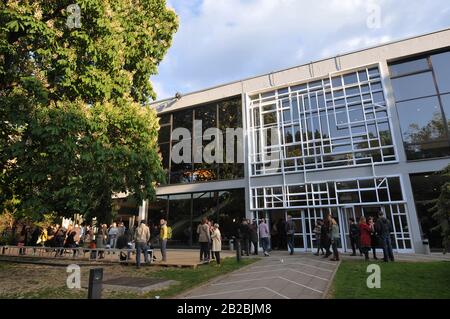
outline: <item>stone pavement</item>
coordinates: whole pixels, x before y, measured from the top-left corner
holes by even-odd
[[[177,297],[183,299],[304,299],[313,299],[324,298],[331,283],[339,263],[335,262],[308,254],[297,253],[292,256],[287,255],[287,252],[272,252],[271,257],[261,257],[262,260],[230,274],[221,277],[207,284],[192,290]]]

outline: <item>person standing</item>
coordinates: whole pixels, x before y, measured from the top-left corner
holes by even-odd
[[[359,224],[359,235],[360,233],[359,241],[361,249],[365,257],[365,260],[368,261],[369,259],[369,251],[371,248],[371,227],[367,224],[366,219],[363,215],[360,219]]]
[[[332,261],[339,261],[339,256],[338,247],[340,238],[339,231],[339,227],[335,219],[330,216],[331,218],[331,242],[333,253],[333,258],[329,259]]]
[[[371,232],[371,246],[374,260],[378,260],[377,256],[376,255],[376,249],[379,245],[379,240],[377,232],[376,233],[374,218],[370,216],[368,219],[368,225],[370,226]]]
[[[212,242],[212,252],[214,253],[216,262],[218,267],[220,267],[221,263],[220,255],[221,249],[221,234],[219,228],[219,224],[215,223],[217,224],[214,224],[213,229],[211,236]]]
[[[108,232],[109,240],[109,245],[112,249],[116,248],[116,244],[119,230],[118,230],[116,222],[114,222],[111,226]]]
[[[250,229],[248,224],[247,219],[243,219],[241,224],[239,227],[240,233],[240,237],[242,245],[243,254],[242,255],[246,254],[246,256],[249,256],[250,248],[249,250],[250,233]]]
[[[295,225],[292,219],[292,216],[290,215],[287,216],[286,228],[286,232],[288,244],[288,247],[290,251],[290,255],[293,255],[294,251],[294,243],[295,229]]]
[[[161,255],[162,253],[162,262],[166,262],[167,260],[167,249],[168,233],[167,222],[163,217],[160,221],[161,228],[160,233]]]
[[[269,256],[268,250],[269,244],[269,229],[266,223],[265,224],[265,219],[261,219],[261,221],[259,227],[259,234],[264,255],[267,256]]]
[[[214,260],[215,258],[215,254],[213,253],[212,246],[212,238],[211,240],[208,244],[208,251],[210,258],[210,259]],[[210,234],[211,236],[214,230],[214,221],[212,220],[208,220],[208,225]]]
[[[136,254],[136,267],[140,269],[140,263],[141,253],[144,252],[144,259],[145,263],[148,263],[148,251],[147,242],[149,241],[150,237],[150,232],[148,226],[146,225],[144,220],[142,220],[139,226],[139,227],[136,228],[135,232]]]
[[[209,262],[210,257],[209,254],[209,244],[211,240],[210,231],[207,218],[205,217],[204,217],[201,222],[197,229],[198,236],[198,240],[200,245],[200,262]]]
[[[253,220],[249,227],[250,229],[250,240],[254,248],[254,255],[258,255],[258,230],[257,225],[255,220]]]
[[[352,249],[352,253],[351,256],[356,256],[356,249],[358,249],[362,256],[361,250],[359,244],[359,228],[357,224],[356,223],[354,218],[349,218],[349,235]]]
[[[383,251],[383,258],[384,262],[388,262],[389,260],[393,262],[394,258],[391,240],[391,233],[393,229],[391,222],[386,218],[381,210],[378,214],[378,219],[375,225],[376,232],[378,233],[381,244]]]
[[[325,218],[321,228],[321,237],[322,245],[325,249],[325,254],[322,258],[327,258],[331,255],[330,248],[331,241],[330,240],[330,233],[331,225],[330,223],[331,215],[328,213]]]

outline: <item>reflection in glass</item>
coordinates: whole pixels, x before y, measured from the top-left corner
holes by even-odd
[[[441,156],[445,154],[448,149],[449,145],[448,137],[447,133],[448,129],[443,120],[438,98],[436,97],[431,97],[398,103],[397,105],[403,137],[408,158],[413,159],[435,156]]]
[[[446,52],[444,53],[438,54],[431,56],[431,59],[438,87],[440,93],[450,93],[450,52]]]
[[[395,64],[390,65],[390,70],[392,78],[393,77],[403,75],[420,71],[424,71],[429,69],[429,67],[428,62],[426,58],[421,59]]]
[[[394,79],[392,79],[392,83],[394,90],[394,94],[397,102],[405,100],[434,95],[437,93],[434,85],[432,73],[431,72],[427,72]]]

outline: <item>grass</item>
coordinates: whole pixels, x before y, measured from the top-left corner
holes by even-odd
[[[400,299],[404,298],[413,299],[450,299],[450,262],[411,262],[377,263],[381,268],[381,288],[376,288],[368,289],[366,282],[368,277],[371,273],[366,272],[368,263],[364,263],[357,261],[343,260],[336,274],[331,290],[330,297],[338,299]]]
[[[215,263],[200,266],[195,269],[187,268],[145,267],[138,270],[131,266],[130,267],[117,265],[113,270],[109,267],[104,269],[108,272],[114,271],[114,276],[133,276],[142,277],[161,278],[178,281],[178,284],[172,285],[165,289],[145,293],[141,294],[133,292],[117,291],[103,291],[102,297],[109,299],[129,299],[152,298],[159,295],[159,298],[171,298],[185,291],[205,283],[216,277],[236,270],[259,260],[259,258],[242,259],[238,264],[234,258],[227,258],[222,261],[222,267],[215,267]],[[64,267],[49,267],[45,274],[36,272],[38,265],[27,266],[16,264],[0,263],[0,270],[3,274],[4,278],[10,276],[16,276],[21,273],[30,273],[28,279],[21,277],[21,282],[17,285],[12,285],[11,289],[5,289],[0,294],[0,299],[12,298],[17,299],[83,299],[87,298],[87,289],[69,289],[64,285],[66,276]],[[87,278],[89,269],[82,267],[82,278]],[[50,280],[52,276],[59,279]],[[2,285],[2,281],[0,277],[0,286]]]

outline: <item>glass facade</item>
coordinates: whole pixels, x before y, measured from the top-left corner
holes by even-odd
[[[385,177],[383,178],[375,178],[346,181],[335,181],[316,183],[299,184],[282,186],[282,185],[252,188],[252,199],[251,208],[256,210],[263,209],[263,210],[285,208],[285,209],[296,208],[323,207],[365,204],[373,204],[399,202],[404,202],[399,177]]]
[[[326,214],[331,214],[339,224],[341,237],[340,248],[349,249],[350,241],[348,231],[348,218],[353,217],[356,221],[362,216],[378,218],[378,212],[382,211],[392,223],[394,230],[392,234],[394,248],[398,250],[412,250],[411,236],[405,201],[402,194],[400,177],[391,177],[336,181],[290,185],[283,186],[281,185],[253,188],[251,192],[252,196],[252,208],[256,211],[264,211],[271,215],[275,212],[283,211],[292,216],[295,222],[295,247],[310,251],[314,246],[314,238],[313,229],[318,219],[323,219]]]
[[[389,117],[378,67],[367,67],[344,74],[251,96],[249,111],[250,125],[249,129],[250,137],[249,149],[250,153],[251,175],[253,176],[286,172],[308,171],[336,167],[345,167],[387,162],[396,160],[389,121]]]
[[[156,223],[162,216],[168,219],[168,225],[172,227],[172,238],[169,242],[172,247],[186,247],[195,246],[199,243],[196,229],[204,216],[215,223],[219,223],[222,236],[223,244],[227,245],[230,238],[235,235],[237,225],[245,216],[245,193],[244,189],[233,189],[231,190],[178,194],[163,196],[158,196],[155,202],[150,203],[149,208],[149,219]]]
[[[235,148],[234,155],[235,159],[233,163],[226,162],[227,157],[225,144],[226,138],[226,129],[242,128],[242,109],[241,96],[231,98],[216,102],[211,102],[205,105],[198,106],[171,113],[166,113],[159,115],[160,120],[159,145],[163,164],[167,177],[167,182],[170,184],[191,183],[209,181],[235,179],[244,177],[244,163],[238,163],[237,156],[237,143],[235,143]],[[197,120],[202,120],[202,132],[195,132],[196,136],[203,136],[203,133],[209,128],[215,128],[220,129],[223,135],[221,138],[224,148],[222,163],[207,163],[203,160],[196,164],[194,158],[195,147],[194,138],[194,131],[196,128],[193,123]],[[174,145],[180,142],[179,137],[171,134],[176,128],[185,128],[189,133],[191,138],[183,141],[192,147],[189,156],[189,160],[176,163],[171,159],[173,158],[172,149]],[[212,141],[203,139],[198,143],[205,148]],[[235,136],[235,141],[239,140]]]
[[[406,155],[409,160],[450,156],[450,137],[449,133],[450,121],[450,52],[444,52],[425,56],[411,60],[397,62],[390,65],[390,70],[396,103]]]
[[[418,217],[422,230],[423,236],[429,240],[430,249],[437,249],[441,251],[442,247],[442,238],[439,230],[434,230],[432,229],[438,225],[436,221],[432,216],[434,214],[430,210],[434,205],[433,201],[437,199],[441,192],[441,188],[445,183],[449,181],[449,177],[445,177],[439,172],[428,172],[430,173],[411,174],[410,176],[411,184],[414,196],[414,200]]]

